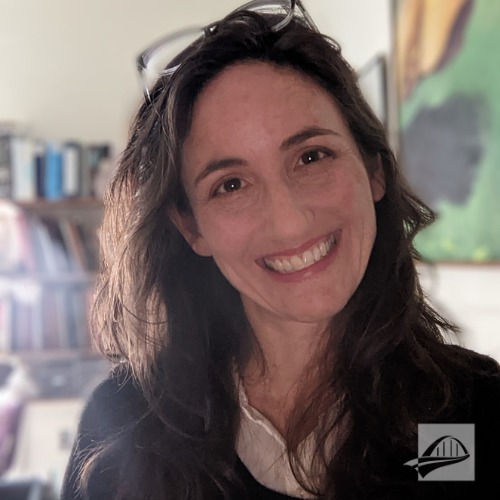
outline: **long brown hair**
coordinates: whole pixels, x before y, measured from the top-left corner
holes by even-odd
[[[364,158],[381,157],[386,183],[386,195],[376,204],[377,236],[364,279],[346,307],[347,319],[340,339],[331,340],[321,365],[322,380],[317,390],[293,412],[285,435],[294,472],[303,485],[322,498],[357,498],[379,486],[385,473],[382,459],[395,449],[416,449],[417,424],[447,415],[458,403],[450,374],[458,373],[465,362],[443,341],[442,332],[456,329],[428,304],[417,278],[413,241],[415,234],[434,220],[434,213],[414,195],[401,175],[382,126],[361,95],[355,75],[333,40],[309,29],[296,19],[278,33],[270,30],[264,16],[240,12],[221,21],[217,28],[169,79],[159,79],[152,91],[152,101],[143,103],[133,123],[128,143],[105,198],[105,214],[101,234],[102,262],[92,318],[94,337],[101,350],[112,359],[121,358],[120,369],[132,377],[142,397],[136,419],[93,450],[82,472],[82,485],[88,484],[98,466],[120,456],[120,462],[113,464],[117,471],[116,499],[200,500],[229,492],[234,481],[235,443],[240,409],[233,376],[233,364],[244,365],[254,341],[238,293],[220,272],[212,259],[195,255],[167,215],[173,207],[183,214],[192,213],[181,179],[180,150],[189,132],[194,105],[201,90],[227,66],[250,59],[293,69],[313,79],[334,98]],[[320,423],[316,431],[317,451],[313,470],[324,471],[317,482],[304,476],[297,451],[303,426],[316,418]],[[332,457],[324,447],[337,428],[344,429]],[[335,407],[335,418],[321,420],[320,415]]]

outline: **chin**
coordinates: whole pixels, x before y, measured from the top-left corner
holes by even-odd
[[[294,308],[292,314],[288,315],[290,320],[305,323],[315,323],[329,321],[343,310],[345,304],[343,303],[337,307],[332,307],[332,303],[314,306],[315,305],[308,302],[303,310],[299,307]]]

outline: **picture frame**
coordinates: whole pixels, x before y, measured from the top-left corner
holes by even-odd
[[[358,83],[365,98],[377,117],[386,129],[388,125],[388,107],[387,84],[387,62],[385,56],[381,54],[377,54],[372,58],[363,66],[357,71]]]

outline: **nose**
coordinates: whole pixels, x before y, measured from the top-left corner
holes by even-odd
[[[290,186],[282,182],[275,183],[267,195],[267,202],[264,207],[265,211],[264,215],[268,226],[268,233],[274,239],[285,241],[294,244],[301,244],[304,237],[310,234],[310,230],[313,219],[313,212],[304,198],[299,192],[293,190]]]

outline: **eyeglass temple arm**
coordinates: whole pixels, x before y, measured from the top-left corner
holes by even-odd
[[[299,8],[302,14],[306,20],[310,25],[312,27],[317,31],[319,32],[319,30],[317,26],[304,6],[301,0],[294,0],[296,1],[292,2],[292,8],[295,4]]]
[[[136,60],[137,68],[140,75],[144,96],[149,102],[151,99],[145,72],[147,64],[146,56],[150,56],[152,52],[153,52],[167,40],[172,36],[167,36],[167,37],[160,39],[147,50],[139,55]],[[305,8],[301,0],[291,0],[292,11],[297,6],[300,10],[303,16],[312,28],[319,32],[318,28]],[[208,26],[204,29],[209,29],[217,23],[213,23],[213,25]],[[191,30],[185,29],[186,33]]]
[[[149,91],[147,79],[145,73],[146,69],[146,63],[144,58],[144,54],[140,54],[136,59],[136,65],[139,75],[141,82],[143,92],[144,96],[148,102],[151,102],[150,92]]]

